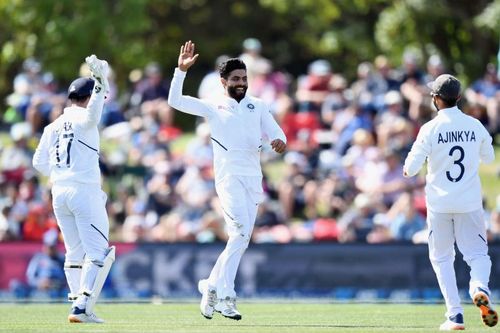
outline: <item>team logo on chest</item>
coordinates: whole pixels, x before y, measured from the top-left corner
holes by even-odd
[[[248,105],[247,103],[247,108],[250,109],[250,112],[254,112],[255,107],[254,104],[250,103]]]

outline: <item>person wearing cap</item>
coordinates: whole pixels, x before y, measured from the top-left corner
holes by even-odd
[[[196,61],[199,55],[194,53],[195,44],[189,41],[180,47],[178,65],[175,69],[169,94],[168,103],[177,110],[206,118],[209,124],[214,156],[215,188],[219,198],[228,230],[229,239],[224,250],[217,260],[208,278],[199,281],[198,289],[202,295],[200,306],[201,314],[208,319],[212,318],[215,310],[225,317],[239,321],[242,317],[236,306],[235,279],[240,261],[249,243],[257,214],[258,205],[263,201],[262,174],[260,162],[260,152],[265,141],[269,141],[271,148],[278,153],[283,153],[286,148],[286,137],[270,112],[269,107],[262,100],[247,94],[248,83],[245,63],[241,59],[232,58],[223,63],[219,69],[221,83],[225,89],[225,94],[209,101],[183,95],[182,90],[187,71]]]
[[[242,46],[242,53],[238,56],[245,64],[247,68],[247,72],[249,87],[249,92],[255,96],[253,89],[254,84],[254,80],[259,74],[260,63],[270,61],[262,55],[262,45],[260,41],[256,38],[248,38],[243,41]]]
[[[441,330],[464,330],[463,310],[460,301],[454,268],[454,247],[455,241],[470,269],[470,283],[469,294],[475,304],[480,310],[483,322],[488,326],[495,326],[498,321],[498,316],[491,303],[488,285],[491,268],[491,262],[488,252],[487,238],[483,212],[481,186],[478,170],[480,162],[490,163],[495,159],[491,136],[478,120],[465,114],[456,106],[461,96],[461,84],[453,75],[443,74],[428,84],[431,91],[432,101],[438,112],[436,117],[422,126],[404,164],[403,172],[406,177],[416,176],[427,159],[426,194],[429,256],[447,307],[446,320],[440,327]]]
[[[48,178],[52,186],[52,202],[55,216],[64,239],[66,250],[64,268],[70,291],[68,299],[73,302],[71,313],[67,319],[71,322],[102,323],[103,321],[92,313],[88,298],[96,296],[92,294],[96,290],[96,285],[109,253],[109,223],[105,205],[107,197],[101,188],[101,175],[99,167],[99,149],[100,143],[98,125],[102,114],[105,97],[108,91],[108,63],[93,56],[85,58],[93,77],[82,77],[73,81],[68,88],[68,97],[70,104],[56,120],[44,128],[43,134],[33,157],[33,167]]]
[[[309,64],[307,74],[299,77],[297,85],[296,98],[299,103],[299,112],[307,112],[312,111],[319,112],[322,104],[325,100],[328,94],[331,92],[329,83],[333,73],[330,62],[325,59],[317,59]]]

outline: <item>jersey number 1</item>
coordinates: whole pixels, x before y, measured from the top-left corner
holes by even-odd
[[[454,146],[450,149],[449,154],[449,156],[453,156],[454,152],[458,150],[460,154],[458,158],[459,159],[454,160],[454,164],[458,165],[460,169],[460,171],[459,175],[455,178],[452,177],[450,172],[448,171],[447,170],[446,175],[449,181],[453,182],[457,182],[461,180],[463,176],[465,171],[465,167],[464,166],[461,162],[463,161],[465,153],[464,152],[463,148],[460,146]]]

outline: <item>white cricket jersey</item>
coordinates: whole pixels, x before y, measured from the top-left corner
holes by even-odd
[[[210,101],[182,95],[183,83],[186,73],[176,67],[169,93],[168,102],[172,107],[183,112],[206,118],[210,126],[212,143],[214,152],[214,170],[216,184],[227,175],[254,176],[262,176],[260,161],[260,153],[264,139],[270,140],[279,139],[286,143],[285,135],[271,114],[267,105],[260,99],[246,95],[239,103],[234,99],[224,95]]]
[[[427,208],[438,213],[465,213],[474,211],[482,208],[482,198],[481,185],[478,171],[480,162],[489,163],[495,159],[491,137],[482,124],[476,119],[463,113],[456,107],[440,110],[435,118],[422,126],[407,158],[404,165],[404,169],[409,176],[414,176],[419,172],[426,159],[428,160],[425,191]]]
[[[71,183],[101,184],[101,178],[99,164],[99,137],[98,124],[100,120],[103,108],[105,92],[102,88],[100,92],[94,91],[86,108],[76,106],[66,107],[63,114],[45,128],[33,158],[33,166],[44,175],[49,176],[52,184]]]

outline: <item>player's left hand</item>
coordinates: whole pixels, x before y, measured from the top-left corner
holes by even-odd
[[[272,149],[278,153],[283,153],[286,149],[286,143],[279,139],[276,139],[272,141],[271,144]]]

